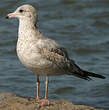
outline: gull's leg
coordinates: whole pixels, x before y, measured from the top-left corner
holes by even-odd
[[[47,99],[48,89],[48,76],[46,76],[45,87],[45,96],[42,102],[42,105],[50,105],[50,101]]]
[[[48,87],[48,76],[46,76],[45,87],[45,95],[44,99],[41,100],[41,104],[42,106],[46,106],[50,105],[50,101],[47,99]]]
[[[39,79],[39,75],[37,75],[37,82],[36,83],[37,87],[37,91],[36,102],[39,102],[40,101],[39,92],[39,82],[40,84]]]
[[[45,95],[44,99],[47,99],[48,89],[48,76],[46,76],[45,87]]]

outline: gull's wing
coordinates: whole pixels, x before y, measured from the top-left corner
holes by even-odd
[[[57,65],[58,68],[66,74],[73,75],[79,77],[83,79],[89,80],[90,78],[84,74],[80,68],[76,65],[74,61],[69,59],[68,57],[67,50],[66,52],[65,48],[61,48],[54,40],[49,39],[45,39],[43,40],[39,40],[37,43],[39,49],[41,54],[43,57],[44,58],[49,61]]]
[[[61,48],[54,40],[48,39],[44,39],[46,40],[39,41],[39,44],[41,45],[38,46],[40,50],[41,55],[42,53],[43,58],[44,58],[49,61],[58,66],[56,67],[62,70],[60,71],[63,72],[65,74],[73,75],[80,78],[87,80],[91,80],[92,79],[88,76],[100,78],[104,79],[105,77],[101,75],[94,73],[83,70],[78,66],[76,65],[74,61],[68,58],[68,56],[67,51],[63,48]]]
[[[54,40],[48,39],[40,39],[37,43],[38,48],[41,49],[46,49],[47,52],[47,50],[51,52],[59,55],[64,57],[68,59],[68,54],[65,48],[59,46]]]
[[[69,60],[67,52],[65,49],[65,48],[59,46],[54,40],[48,39],[40,39],[37,43],[37,47],[39,48],[40,52],[43,57],[44,58],[45,58],[49,61],[50,61],[55,64],[61,69],[64,70],[66,68],[67,70],[68,65],[67,67],[68,62],[67,64],[68,60],[69,62],[68,58]]]

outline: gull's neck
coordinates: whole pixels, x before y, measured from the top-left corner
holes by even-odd
[[[38,29],[36,28],[35,23],[29,20],[24,19],[23,21],[23,19],[19,21],[19,25],[18,36],[19,38],[24,39],[24,38],[27,39],[34,39],[32,38],[38,39],[42,37],[42,36]]]
[[[35,25],[36,24],[30,21],[31,20],[22,19],[20,20],[19,21],[19,28],[24,29],[32,29]]]

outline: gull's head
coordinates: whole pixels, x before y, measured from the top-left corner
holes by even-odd
[[[27,4],[25,5],[23,5],[17,8],[13,13],[9,13],[6,17],[7,18],[18,18],[20,20],[26,20],[35,22],[36,20],[37,15],[36,12],[35,8],[31,5]]]

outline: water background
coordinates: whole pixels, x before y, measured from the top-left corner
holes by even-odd
[[[98,79],[93,78],[93,81],[87,81],[71,76],[67,76],[67,75],[51,77],[49,79],[49,94],[48,98],[51,100],[66,100],[70,101],[75,104],[82,104],[89,105],[106,109],[104,110],[109,110],[109,0],[29,0],[29,2],[26,0],[0,0],[0,93],[4,92],[8,92],[16,94],[25,97],[31,97],[35,98],[36,94],[36,78],[35,74],[27,70],[20,62],[16,54],[17,31],[18,27],[18,20],[12,19],[14,20],[8,20],[4,18],[8,13],[13,11],[19,6],[26,3],[34,4],[38,11],[38,26],[43,35],[44,35],[55,40],[68,50],[70,57],[74,59],[76,63],[86,70],[95,72],[100,74],[106,76],[106,80]],[[44,82],[45,78],[41,76],[40,95],[44,97]]]

